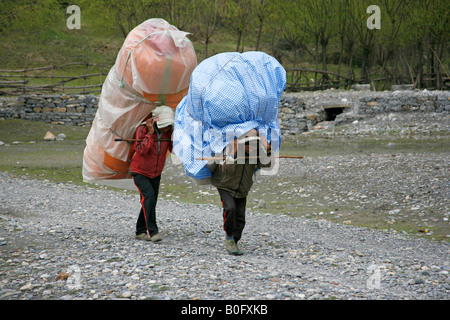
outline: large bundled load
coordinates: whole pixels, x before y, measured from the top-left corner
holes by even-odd
[[[127,37],[117,57],[115,64],[111,69],[103,85],[97,112],[87,139],[83,160],[83,178],[85,182],[95,182],[118,186],[123,186],[124,179],[130,180],[129,168],[131,144],[124,142],[117,142],[116,139],[132,139],[136,129],[143,121],[149,117],[153,109],[159,105],[167,105],[175,109],[177,105],[186,94],[188,90],[190,76],[197,64],[195,52],[192,44],[187,37],[187,33],[179,30],[162,19],[149,19],[132,30]]]
[[[246,52],[244,53],[222,53],[209,58],[201,62],[193,72],[187,96],[183,98],[176,110],[173,139],[174,143],[174,153],[181,161],[184,166],[186,174],[195,179],[200,183],[210,177],[211,173],[206,165],[209,161],[197,159],[213,156],[222,152],[233,139],[240,137],[252,129],[255,129],[272,144],[272,151],[277,154],[281,141],[280,125],[277,118],[279,101],[286,84],[286,72],[279,62],[274,58],[262,52]]]

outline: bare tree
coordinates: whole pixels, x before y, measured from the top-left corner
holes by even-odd
[[[153,0],[153,4],[156,12],[158,16],[163,17],[170,23],[175,26],[179,29],[184,31],[190,28],[192,24],[195,19],[196,13],[199,3],[199,1],[195,0]]]
[[[262,31],[263,29],[263,25],[269,13],[269,8],[270,8],[268,0],[252,0],[253,4],[252,6],[253,8],[254,13],[257,19],[258,25],[257,37],[256,41],[255,50],[258,51],[260,47],[260,43]]]
[[[330,39],[336,32],[335,22],[338,20],[334,18],[335,12],[335,5],[336,1],[332,0],[325,0],[321,1],[311,0],[304,0],[304,9],[306,13],[303,26],[307,32],[313,36],[315,42],[316,52],[316,69],[318,69],[319,61],[319,43],[321,47],[322,70],[327,71],[327,63],[326,59],[327,55],[327,47]]]
[[[222,7],[222,0],[196,0],[196,5],[198,6],[197,15],[197,23],[195,23],[194,30],[196,30],[205,44],[205,51],[204,58],[206,59],[208,56],[208,46],[210,42],[211,38],[217,30],[219,26],[221,18],[220,14],[219,14]]]
[[[368,82],[371,78],[370,70],[371,68],[371,55],[373,51],[375,43],[376,37],[377,29],[369,29],[366,24],[368,16],[366,15],[366,11],[367,7],[371,4],[371,0],[360,0],[356,1],[352,0],[346,0],[346,4],[350,11],[350,18],[355,32],[355,36],[361,48],[362,52],[361,73],[361,77],[364,82]]]
[[[153,1],[149,0],[136,0],[132,1],[112,0],[103,0],[102,4],[106,10],[107,14],[114,16],[114,23],[120,30],[123,36],[126,37],[131,30],[136,26],[146,20],[153,17],[155,11],[155,7]]]
[[[225,3],[225,10],[224,10],[227,22],[227,26],[237,35],[237,42],[236,51],[243,51],[243,44],[241,48],[241,40],[243,43],[243,38],[245,33],[248,29],[253,17],[252,12],[252,0],[226,0]]]

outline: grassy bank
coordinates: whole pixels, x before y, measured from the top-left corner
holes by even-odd
[[[85,145],[85,140],[90,129],[89,127],[81,127],[58,125],[54,125],[42,122],[19,120],[4,120],[0,122],[0,140],[6,145],[0,146],[0,170],[16,175],[45,179],[56,182],[66,182],[70,181],[74,183],[83,184],[81,174],[82,160],[82,156]],[[44,141],[44,137],[48,130],[56,135],[63,133],[67,136],[63,141]]]

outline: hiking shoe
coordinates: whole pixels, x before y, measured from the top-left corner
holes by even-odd
[[[149,241],[151,240],[151,237],[146,233],[141,233],[135,236],[137,237],[134,237],[138,240],[142,240]]]
[[[226,250],[227,250],[229,254],[234,255],[242,255],[243,253],[244,252],[240,251],[234,239],[230,239],[232,240],[225,240],[225,244]]]
[[[150,240],[153,242],[158,242],[162,240],[162,235],[161,237],[160,233],[158,233],[156,234],[152,236],[151,236]]]

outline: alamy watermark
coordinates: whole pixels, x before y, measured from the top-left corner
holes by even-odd
[[[371,14],[367,20],[366,23],[367,28],[371,30],[374,29],[381,29],[381,11],[379,6],[375,5],[371,5],[367,8],[366,12],[367,14]]]
[[[75,5],[71,5],[67,8],[66,12],[67,14],[71,14],[67,20],[66,25],[68,29],[81,29],[81,11],[79,6]]]
[[[76,265],[72,265],[68,267],[68,271],[67,273],[71,276],[67,278],[66,282],[66,286],[67,286],[69,290],[77,290],[81,289],[81,272],[80,268]]]
[[[381,267],[375,264],[371,264],[367,269],[367,274],[371,274],[370,275],[366,281],[366,285],[368,289],[381,289],[381,284],[382,272]]]

